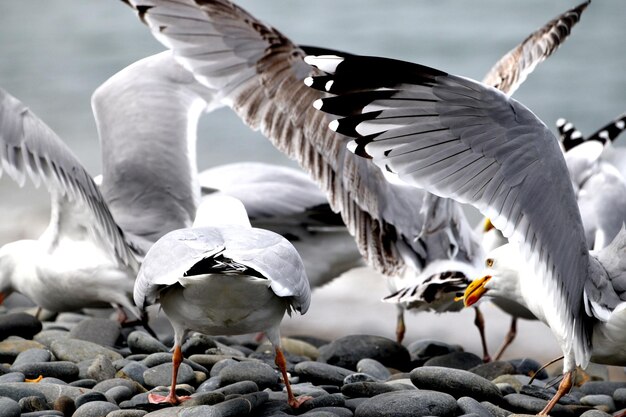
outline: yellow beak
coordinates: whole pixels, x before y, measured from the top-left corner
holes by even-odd
[[[466,307],[468,307],[476,303],[484,294],[487,290],[485,287],[486,284],[492,277],[488,275],[481,278],[472,281],[466,289],[462,298]]]
[[[494,228],[494,227],[489,218],[485,218],[484,224],[483,227],[483,232],[485,233]]]

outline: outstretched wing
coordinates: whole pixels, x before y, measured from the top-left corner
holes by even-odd
[[[420,65],[388,59],[368,57],[308,57],[307,61],[332,74],[311,80],[307,84],[338,95],[315,102],[317,109],[344,117],[329,124],[336,132],[356,138],[349,147],[357,155],[369,158],[383,170],[397,176],[400,181],[477,207],[510,240],[519,244],[525,256],[535,267],[537,296],[551,328],[565,343],[564,352],[574,351],[577,363],[585,365],[589,359],[590,341],[582,304],[582,293],[589,266],[589,259],[581,220],[565,162],[556,140],[544,124],[525,107],[497,90],[473,81]]]
[[[96,237],[116,254],[120,263],[136,268],[137,264],[133,253],[127,244],[123,233],[111,216],[105,200],[91,177],[71,151],[56,134],[21,102],[0,88],[0,174],[4,169],[18,184],[24,185],[27,174],[36,186],[44,182],[53,197],[53,221],[59,221],[57,234],[64,233],[73,221],[83,221],[72,215],[73,211],[87,209],[89,216],[81,226],[93,231]]]
[[[574,8],[570,9],[531,34],[520,44],[510,51],[497,62],[483,79],[483,83],[496,88],[508,95],[512,95],[525,80],[528,75],[533,72],[536,66],[554,53],[570,34],[572,28],[580,19],[582,13],[590,3],[589,0]]]

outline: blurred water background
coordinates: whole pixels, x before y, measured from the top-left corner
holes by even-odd
[[[433,0],[240,0],[239,4],[256,16],[279,29],[296,43],[334,48],[360,54],[380,55],[413,61],[479,80],[497,60],[534,30],[578,2],[534,0],[483,0],[477,1]],[[163,50],[128,7],[118,0],[23,0],[0,2],[0,86],[24,102],[66,142],[93,175],[100,173],[99,145],[90,105],[90,96],[95,88],[116,72],[139,59]],[[621,0],[596,0],[585,12],[566,44],[525,82],[514,97],[529,106],[551,129],[558,117],[566,117],[587,135],[626,109],[626,56],[623,52],[626,39],[626,4]],[[380,277],[366,270],[360,270],[315,293],[311,311],[305,317],[285,322],[285,333],[307,333],[330,337],[351,333],[372,333],[393,337],[395,326],[395,308],[378,300],[387,292]],[[199,128],[198,164],[201,169],[223,163],[250,160],[296,165],[273,148],[265,138],[244,126],[230,110],[224,109],[204,117]],[[20,238],[36,238],[47,224],[49,212],[48,193],[28,185],[21,190],[8,177],[0,179],[0,244]],[[428,337],[462,344],[479,354],[479,342],[472,325],[473,313],[468,311],[462,314],[410,315],[407,341]],[[510,355],[528,354],[548,359],[559,353],[549,331],[542,325],[526,322],[520,325],[519,338]],[[502,338],[509,320],[490,306],[486,306],[489,340],[493,351]]]

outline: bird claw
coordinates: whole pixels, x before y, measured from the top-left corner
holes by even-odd
[[[293,398],[288,400],[289,405],[293,408],[298,408],[305,402],[314,398],[310,396],[301,396],[296,398],[296,397]]]
[[[192,398],[189,396],[176,396],[178,395],[171,396],[171,393],[165,396],[158,394],[150,393],[148,396],[148,401],[152,404],[156,404],[169,403],[173,405],[177,405]]]

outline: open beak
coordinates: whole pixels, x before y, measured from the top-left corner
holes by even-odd
[[[466,289],[462,298],[466,307],[468,307],[474,304],[488,291],[485,287],[486,284],[492,277],[488,275],[481,278],[472,281]],[[461,297],[458,298],[461,299]]]
[[[494,228],[494,227],[489,218],[485,218],[484,224],[483,227],[483,232],[485,233],[489,231]]]

